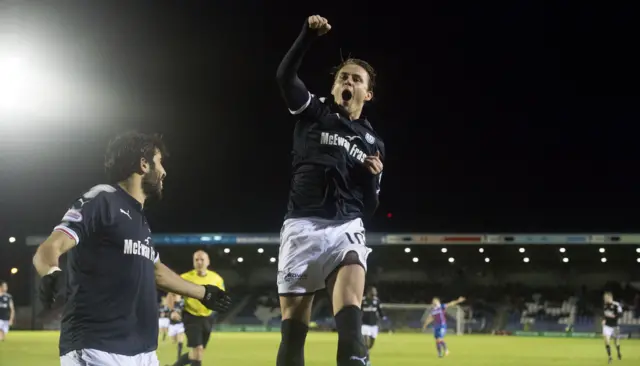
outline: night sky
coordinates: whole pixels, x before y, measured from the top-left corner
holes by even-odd
[[[278,232],[286,209],[293,118],[288,114],[275,83],[276,68],[310,14],[323,14],[334,28],[308,52],[300,76],[315,94],[328,95],[332,80],[329,73],[344,54],[368,60],[379,74],[375,100],[365,112],[387,146],[387,158],[382,182],[381,207],[368,227],[370,231],[444,232],[630,232],[637,231],[636,210],[640,201],[637,188],[638,61],[635,17],[630,9],[615,9],[579,3],[525,1],[492,3],[451,1],[404,3],[324,2],[313,5],[297,1],[174,1],[128,6],[126,2],[66,1],[64,5],[20,7],[1,5],[0,34],[14,34],[27,45],[43,45],[38,63],[56,73],[87,81],[87,85],[105,90],[116,102],[106,112],[70,95],[63,114],[42,117],[0,121],[0,258],[6,252],[6,237],[48,233],[75,199],[93,185],[103,183],[102,155],[110,136],[132,129],[163,133],[173,156],[168,161],[164,201],[148,205],[148,217],[155,232]]]

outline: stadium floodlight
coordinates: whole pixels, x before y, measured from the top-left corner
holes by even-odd
[[[14,275],[18,273],[18,269],[14,267],[13,269],[12,267],[10,271],[12,275]]]
[[[566,251],[566,249],[565,248],[561,248],[558,250],[562,253],[565,253]]]
[[[637,262],[640,263],[640,258],[637,258]]]
[[[243,258],[242,257],[238,257],[237,260],[237,262],[242,263],[243,262]]]
[[[420,260],[416,257],[413,257],[412,261],[415,263],[416,263]]]
[[[264,251],[264,249],[262,248],[258,248],[257,252],[258,250],[258,253],[263,253]]]
[[[638,253],[640,253],[640,248],[637,248],[636,251]]]
[[[526,252],[525,251],[525,248],[519,248],[519,252],[522,253]]]
[[[9,243],[13,243],[17,240],[16,239],[15,237],[9,237]]]
[[[604,263],[608,262],[607,261],[607,258],[603,257],[602,259],[601,257],[601,262]]]
[[[443,253],[447,253],[447,248],[442,248],[441,251]]]
[[[411,248],[408,247],[404,249],[405,253],[410,253],[411,252]]]
[[[524,257],[523,260],[523,262],[528,263],[530,261],[528,257]]]
[[[451,257],[447,260],[451,263],[454,263],[455,261],[456,260],[452,257]]]
[[[276,262],[276,258],[275,257],[271,257],[270,260],[271,263],[275,263]]]
[[[227,254],[230,253],[230,249],[228,248],[226,248],[222,251]]]
[[[605,248],[600,248],[599,251],[601,253],[605,253]]]
[[[490,261],[490,259],[491,258],[487,257],[483,260],[487,263],[491,262]]]
[[[483,248],[479,248],[479,253],[484,253],[484,249]]]
[[[570,260],[566,257],[565,257],[561,260],[565,263],[568,263],[569,261]]]

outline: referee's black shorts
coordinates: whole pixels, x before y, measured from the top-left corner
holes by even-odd
[[[213,327],[213,317],[207,317],[195,316],[185,311],[182,317],[185,329],[185,334],[187,338],[187,347],[194,348],[201,346],[206,349]]]

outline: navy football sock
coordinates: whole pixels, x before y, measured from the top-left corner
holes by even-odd
[[[368,359],[368,351],[361,333],[362,323],[362,310],[357,306],[352,305],[342,308],[335,316],[335,320],[339,338],[338,340],[337,361],[337,366],[362,366]]]
[[[285,319],[281,325],[281,341],[278,352],[276,366],[304,366],[304,347],[307,334],[309,329],[307,325],[297,320],[291,319]]]

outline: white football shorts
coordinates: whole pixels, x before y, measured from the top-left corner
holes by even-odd
[[[170,324],[170,319],[168,318],[159,318],[159,327],[160,329],[164,328],[168,328]]]
[[[310,294],[325,288],[325,282],[327,278],[341,263],[348,252],[353,251],[357,254],[360,262],[366,271],[366,261],[371,249],[366,246],[365,231],[362,220],[358,218],[348,221],[340,221],[317,218],[296,218],[285,220],[281,230],[278,266],[277,285],[280,294]]]
[[[159,362],[155,351],[136,355],[134,356],[127,356],[110,353],[92,349],[82,349],[84,350],[72,351],[60,357],[60,366],[84,366],[89,365],[112,366],[159,366]]]
[[[179,334],[185,333],[184,323],[178,323],[176,324],[170,324],[168,330],[168,336],[171,337],[177,336]]]
[[[603,336],[605,336],[607,338],[612,338],[610,337],[618,338],[620,335],[619,327],[613,327],[605,325],[603,327]]]
[[[0,331],[1,331],[5,334],[7,334],[9,331],[9,321],[7,320],[0,320]]]
[[[371,337],[372,338],[376,338],[378,334],[380,328],[376,325],[362,325],[361,330],[363,336]]]

